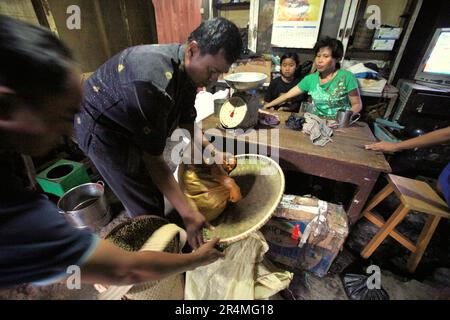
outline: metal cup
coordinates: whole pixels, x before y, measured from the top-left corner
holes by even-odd
[[[336,117],[337,127],[340,128],[345,128],[350,126],[356,122],[360,119],[360,113],[354,113],[350,110],[347,110],[341,109],[337,112]]]
[[[299,113],[312,113],[314,114],[316,110],[314,103],[306,102],[302,102],[300,108]]]

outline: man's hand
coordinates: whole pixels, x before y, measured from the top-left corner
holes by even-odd
[[[386,142],[388,141],[384,141],[380,142],[367,145],[365,145],[365,148],[368,150],[380,151],[385,152],[395,152],[399,151],[398,147],[396,143]]]
[[[189,206],[187,210],[182,216],[186,229],[189,243],[192,248],[196,249],[204,243],[203,234],[202,229],[205,227],[210,229],[212,227],[205,219],[204,215],[199,212],[198,209],[193,201],[189,199],[187,199]]]
[[[227,177],[223,180],[223,184],[226,189],[230,192],[230,196],[229,201],[235,203],[241,200],[242,197],[239,186],[235,183],[234,179],[230,178],[231,177]]]
[[[234,168],[236,166],[237,162],[235,156],[230,153],[226,152],[222,152],[218,151],[216,155],[216,159],[218,160],[217,164],[223,166],[226,171],[227,166],[228,167]]]
[[[192,253],[195,256],[198,263],[197,267],[209,264],[214,262],[219,258],[221,258],[225,256],[225,254],[215,249],[215,245],[218,243],[219,239],[220,238],[216,238],[204,244]]]

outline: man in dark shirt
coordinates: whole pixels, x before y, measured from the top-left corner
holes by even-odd
[[[65,135],[71,135],[74,115],[78,111],[81,99],[81,81],[70,52],[49,30],[28,24],[0,15],[0,176],[2,180],[0,187],[0,287],[10,287],[25,283],[46,284],[68,277],[68,268],[75,265],[80,267],[81,282],[123,285],[158,279],[188,270],[213,262],[223,254],[213,248],[219,239],[211,241],[189,254],[172,254],[161,252],[128,252],[86,230],[78,230],[71,226],[58,211],[57,207],[44,196],[28,189],[22,178],[19,153],[35,156],[45,155]]]
[[[201,229],[207,225],[204,217],[195,206],[181,191],[162,155],[167,139],[178,126],[187,129],[207,148],[213,150],[213,145],[205,140],[199,128],[194,133],[194,123],[196,116],[194,105],[197,88],[214,84],[221,73],[227,72],[231,64],[238,58],[242,48],[242,42],[238,28],[231,22],[225,19],[219,18],[204,22],[190,35],[185,45],[174,44],[166,45],[144,45],[129,48],[117,54],[100,67],[88,80],[84,87],[84,95],[81,111],[75,118],[76,137],[81,149],[89,156],[102,176],[125,207],[130,216],[149,214],[164,215],[164,205],[163,194],[168,199],[183,219],[191,246],[195,248],[203,242]],[[227,156],[218,151],[217,159],[222,159]]]

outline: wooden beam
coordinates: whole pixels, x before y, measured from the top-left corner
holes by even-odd
[[[29,182],[29,186],[28,187],[32,190],[37,190],[37,183],[35,179],[36,175],[36,170],[32,159],[30,156],[22,154],[23,155],[21,155],[24,162],[24,164]]]
[[[94,6],[97,17],[97,25],[99,29],[101,42],[102,42],[103,47],[108,59],[112,56],[112,55],[106,31],[103,15],[100,7],[99,0],[94,0]]]
[[[129,24],[126,6],[126,4],[124,0],[120,0],[120,7],[121,17],[123,21],[126,34],[127,38],[128,46],[133,46],[133,42]]]
[[[401,44],[395,57],[388,80],[388,84],[392,83],[395,77],[398,68],[402,58],[409,39],[418,16],[424,0],[417,0],[413,13],[409,20],[406,30],[404,28],[404,33],[401,40]]]
[[[57,29],[55,20],[51,11],[50,6],[47,0],[31,0],[33,6],[37,17],[40,24],[50,29],[52,33],[58,37],[59,37],[59,34]]]

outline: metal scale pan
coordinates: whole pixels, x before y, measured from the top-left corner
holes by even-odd
[[[265,83],[267,77],[268,76],[262,73],[250,72],[242,72],[230,74],[224,77],[225,82],[233,89],[239,91],[244,91],[248,90],[255,89],[261,86]]]
[[[257,124],[258,120],[258,115],[259,103],[257,95],[253,91],[264,84],[268,76],[262,73],[250,72],[242,72],[228,75],[224,77],[225,82],[236,91],[229,100],[223,104],[220,110],[219,116],[222,127],[226,129],[234,129],[238,128],[247,129]]]

